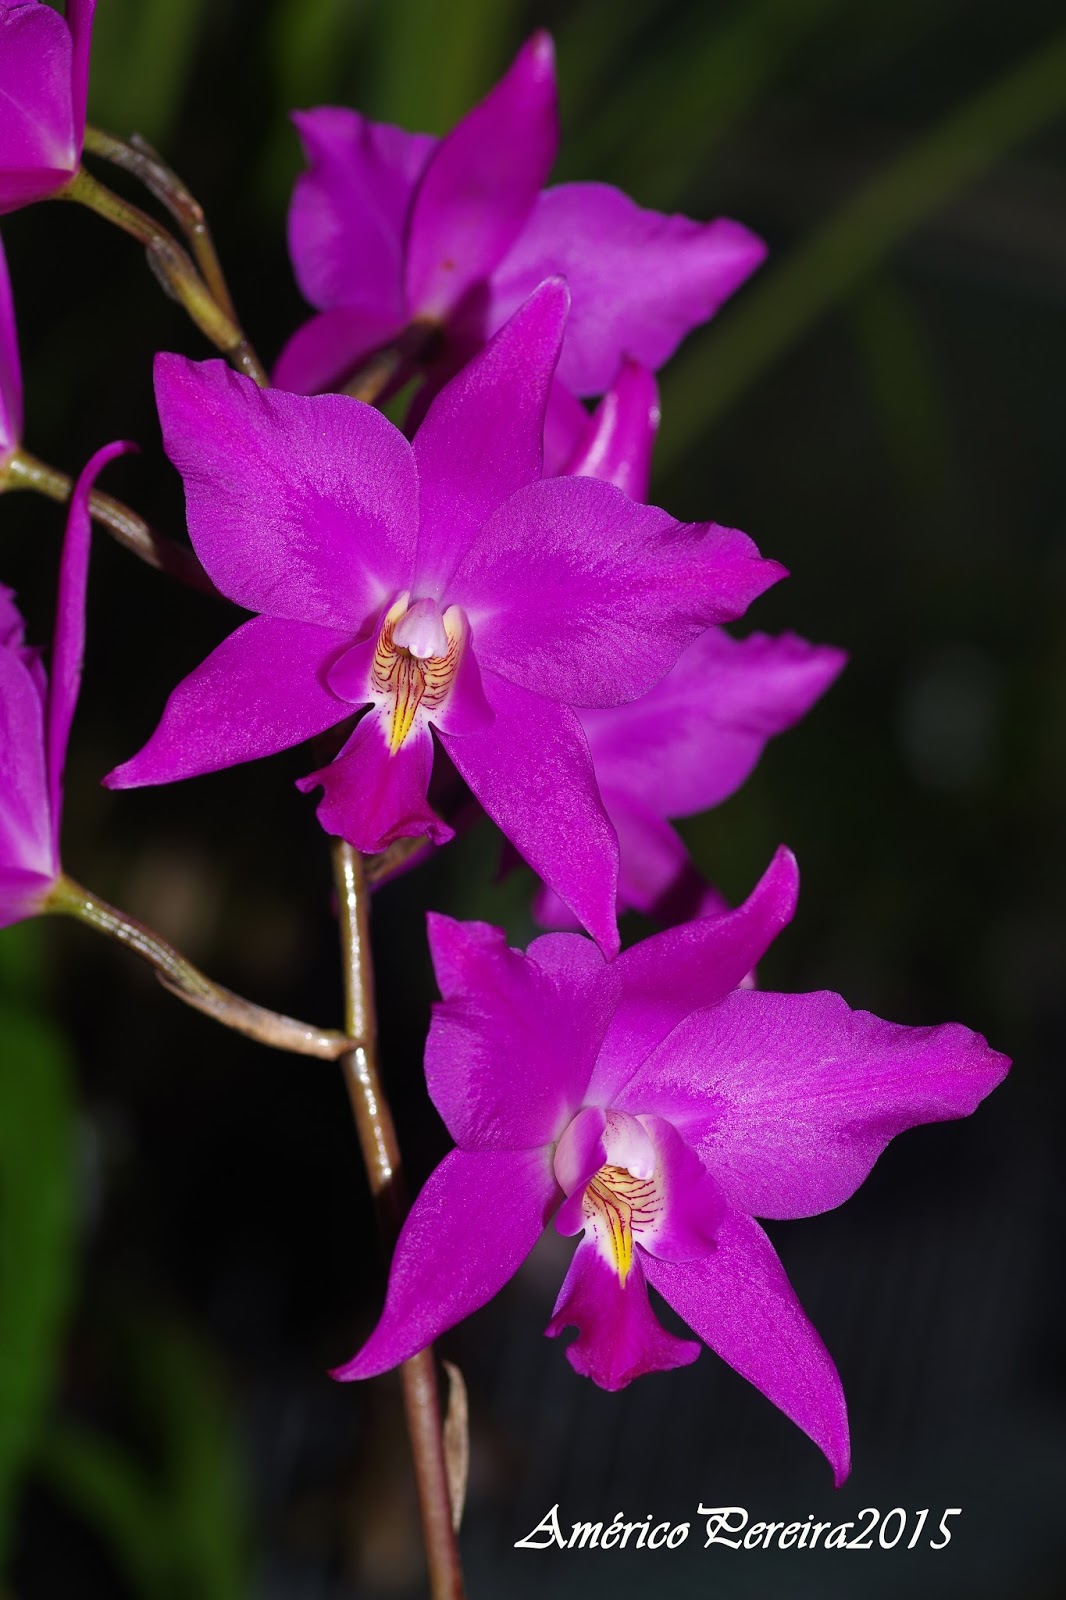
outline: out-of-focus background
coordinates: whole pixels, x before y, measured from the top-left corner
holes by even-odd
[[[283,242],[285,210],[300,158],[287,110],[332,101],[417,128],[443,132],[494,80],[533,26],[550,25],[557,40],[565,138],[557,175],[615,182],[649,207],[740,218],[767,237],[771,263],[666,369],[655,498],[676,514],[740,525],[795,574],[754,607],[747,625],[846,646],[851,665],[806,724],[776,742],[739,796],[684,830],[700,867],[736,899],[783,840],[797,851],[805,881],[800,915],[762,967],[767,987],[840,989],[851,1002],[909,1024],[964,1019],[1017,1059],[1012,1080],[969,1122],[906,1134],[844,1210],[772,1230],[799,1293],[838,1361],[851,1404],[856,1470],[838,1494],[815,1447],[713,1356],[610,1397],[571,1373],[558,1344],[542,1338],[568,1252],[551,1239],[493,1305],[441,1342],[470,1385],[473,1463],[463,1542],[472,1595],[715,1595],[778,1600],[892,1595],[1049,1600],[1066,1589],[1063,1217],[1066,577],[1063,373],[1066,369],[1066,36],[1055,0],[579,0],[537,8],[494,0],[101,0],[89,103],[94,122],[156,142],[206,205],[245,325],[268,360],[303,316]],[[339,1075],[235,1039],[171,1001],[132,961],[78,927],[40,924],[0,934],[0,1531],[7,1599],[315,1600],[418,1595],[424,1578],[395,1380],[338,1387],[326,1375],[371,1328],[385,1274]],[[229,629],[224,607],[164,582],[101,536],[95,545],[86,681],[71,752],[63,853],[69,872],[163,931],[219,979],[282,1010],[334,1022],[341,1004],[325,840],[291,781],[309,765],[300,752],[167,790],[108,795],[98,778],[143,742],[171,686]],[[210,353],[153,282],[134,244],[76,208],[45,204],[4,221],[26,370],[29,449],[69,471],[107,438],[137,438],[144,453],[110,469],[107,486],[168,529],[182,530],[181,485],[161,454],[149,379],[153,350]],[[529,879],[495,883],[497,844],[487,824],[377,897],[384,1055],[412,1180],[419,1184],[448,1143],[419,1083],[431,990],[421,919],[425,905],[502,921],[525,942]],[[706,1552],[698,1526],[677,1553],[525,1552],[512,1547],[558,1501],[561,1520],[691,1520],[699,1503],[746,1505],[753,1519],[851,1519],[865,1505],[908,1513],[908,1536],[894,1549],[832,1555]],[[0,578],[18,588],[36,640],[48,638],[61,512],[14,494],[0,504]],[[946,1551],[906,1550],[918,1511],[962,1507]]]

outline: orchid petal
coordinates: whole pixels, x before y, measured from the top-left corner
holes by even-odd
[[[584,433],[562,470],[565,475],[595,477],[613,484],[634,500],[643,502],[647,498],[653,448],[661,417],[658,387],[652,372],[635,361],[625,360],[611,386],[588,421]]]
[[[515,493],[486,523],[458,567],[448,595],[464,606],[476,635],[479,661],[520,686],[568,705],[614,705],[644,694],[671,669],[683,650],[708,626],[740,615],[752,600],[784,574],[779,564],[763,560],[747,535],[712,524],[679,524],[665,512],[633,502],[614,486],[589,478],[561,477],[532,483]]]
[[[84,652],[86,595],[91,538],[90,495],[97,475],[112,459],[137,448],[128,442],[116,442],[99,449],[90,459],[78,477],[72,490],[59,569],[56,618],[50,672],[45,735],[52,829],[57,861],[62,797],[62,779],[70,730],[80,688]]]
[[[43,912],[44,903],[58,876],[59,866],[56,862],[54,869],[45,875],[18,868],[10,868],[1,863],[5,849],[2,836],[4,818],[0,815],[0,929]]]
[[[324,680],[331,658],[349,642],[346,633],[273,617],[256,617],[245,623],[219,645],[170,695],[159,725],[143,749],[103,780],[110,789],[162,783],[206,773],[282,750],[322,732],[350,715],[351,707],[329,691]]]
[[[6,456],[20,445],[23,429],[23,392],[16,324],[10,278],[2,245],[0,243],[0,467]]]
[[[566,277],[573,295],[573,312],[559,369],[560,379],[578,395],[602,394],[614,378],[621,360],[628,355],[654,371],[667,360],[687,333],[710,318],[765,258],[766,246],[745,227],[724,217],[703,225],[679,215],[668,216],[642,209],[618,189],[598,183],[575,183],[552,188],[541,194],[520,237],[492,277],[488,325],[495,328],[545,275],[553,271]]]
[[[633,1112],[643,1105],[661,1110],[694,1146],[732,1204],[748,1213],[777,1219],[810,1216],[840,1205],[859,1187],[890,1140],[910,1126],[967,1116],[1004,1077],[1010,1063],[979,1035],[960,1025],[916,1028],[885,1022],[864,1011],[852,1011],[839,996],[828,993],[787,995],[744,990],[684,1020],[643,1065],[618,1099]]]
[[[416,185],[438,143],[436,139],[372,121],[347,108],[325,107],[292,114],[309,167],[296,181],[288,221],[288,243],[297,281],[304,297],[318,309],[354,308],[375,319],[391,319],[399,329],[407,321],[403,287],[403,238],[407,216]]]
[[[69,179],[78,165],[83,129],[76,125],[72,95],[73,45],[67,22],[51,7],[42,3],[7,4],[0,7],[0,214],[52,193]]]
[[[0,886],[11,881],[14,905],[38,878],[53,881],[59,870],[52,820],[44,737],[44,708],[39,678],[16,634],[14,642],[5,646],[0,640]]]
[[[662,1189],[663,1204],[649,1221],[641,1223],[639,1241],[641,1249],[661,1260],[677,1262],[698,1259],[715,1248],[717,1232],[728,1210],[720,1188],[692,1148],[669,1122],[658,1116],[643,1115],[635,1119],[648,1134],[654,1147],[656,1162],[656,1178]]]
[[[717,1354],[765,1395],[818,1445],[829,1459],[838,1488],[851,1470],[846,1407],[840,1380],[830,1355],[804,1312],[767,1237],[752,1219],[730,1212],[719,1227],[715,1251],[695,1261],[676,1263],[643,1257],[648,1280],[681,1317]]]
[[[442,728],[440,736],[452,761],[480,803],[539,876],[557,892],[610,958],[618,949],[616,913],[617,841],[601,802],[587,747],[575,712],[529,692],[485,670],[481,682],[496,719],[490,727],[454,738]]]
[[[71,94],[73,119],[78,155],[80,159],[85,129],[93,21],[97,0],[66,0],[65,16],[72,42],[71,75]]]
[[[429,806],[427,794],[433,758],[432,735],[424,722],[417,718],[397,751],[390,750],[391,707],[369,711],[335,760],[298,781],[297,788],[306,793],[321,785],[324,792],[315,814],[327,833],[344,838],[362,853],[377,854],[398,838],[428,834],[434,844],[441,845],[453,837],[453,831]]]
[[[569,1327],[578,1328],[578,1338],[566,1346],[566,1357],[575,1371],[590,1378],[607,1391],[618,1391],[643,1374],[686,1366],[699,1358],[700,1344],[676,1337],[661,1326],[650,1307],[640,1252],[636,1251],[624,1286],[593,1242],[586,1238],[578,1247],[559,1296],[546,1334],[555,1338]]]
[[[757,762],[768,739],[790,727],[804,715],[840,673],[847,659],[844,652],[829,646],[814,646],[790,633],[774,639],[759,633],[739,642],[718,629],[707,631],[688,648],[668,675],[639,700],[605,711],[583,710],[581,720],[588,737],[601,787],[665,817],[682,817],[717,805],[740,787]]]
[[[373,351],[388,343],[402,331],[402,323],[361,308],[339,307],[314,316],[297,329],[285,345],[275,365],[271,381],[275,388],[295,394],[312,395],[340,387]]]
[[[559,1137],[579,1106],[608,1022],[615,994],[614,980],[594,944],[569,933],[535,940],[527,954],[508,948],[503,931],[478,923],[461,923],[433,914],[428,923],[431,954],[444,1001],[435,1006],[426,1049],[426,1075],[430,1095],[458,1146],[472,1150],[524,1149],[551,1143]]]
[[[558,143],[558,117],[552,41],[546,33],[538,32],[523,46],[508,72],[439,144],[427,165],[413,199],[407,244],[406,285],[408,304],[418,314],[442,319],[455,309],[471,289],[490,274],[521,232],[552,166]],[[527,296],[519,295],[510,306],[508,314]]]
[[[223,593],[247,608],[294,621],[359,631],[375,608],[409,581],[417,530],[417,481],[411,449],[398,430],[372,407],[342,395],[298,396],[260,388],[218,360],[198,363],[166,353],[155,358],[156,391],[166,451],[185,479],[190,537],[204,565]]]
[[[541,284],[496,336],[437,394],[414,438],[414,454],[419,473],[421,522],[414,588],[418,595],[432,594],[441,599],[454,569],[489,516],[515,491],[540,478],[545,408],[566,320],[569,297],[565,284],[556,278]]]
[[[374,1333],[353,1359],[332,1374],[341,1381],[371,1377],[403,1362],[491,1299],[515,1273],[541,1235],[559,1194],[546,1150],[451,1152],[430,1176],[406,1220],[393,1257],[384,1310]]]
[[[673,1119],[669,1108],[648,1098],[623,1100],[622,1092],[640,1064],[683,1018],[699,1008],[715,1005],[744,979],[794,913],[798,894],[798,867],[792,853],[781,847],[748,899],[735,911],[668,929],[628,949],[615,964],[623,990],[588,1090],[588,1103],[629,1110],[635,1114],[656,1112]]]

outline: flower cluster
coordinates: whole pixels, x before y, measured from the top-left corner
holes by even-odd
[[[659,410],[655,371],[759,266],[765,247],[738,222],[657,215],[600,183],[544,187],[559,143],[552,43],[537,33],[485,99],[439,142],[327,106],[295,116],[309,165],[294,193],[288,233],[297,280],[316,313],[287,343],[268,388],[219,361],[157,355],[154,386],[166,453],[184,480],[191,544],[215,588],[248,615],[172,693],[148,742],[104,780],[115,789],[191,778],[328,735],[299,787],[316,791],[322,828],[369,856],[406,841],[445,846],[472,798],[537,876],[533,914],[553,931],[518,952],[495,927],[430,918],[430,941],[441,993],[425,1053],[429,1092],[457,1146],[429,1179],[402,1230],[380,1324],[338,1377],[362,1379],[406,1360],[501,1289],[548,1225],[580,1240],[547,1331],[578,1330],[567,1359],[605,1389],[695,1360],[701,1344],[665,1331],[650,1308],[647,1285],[822,1447],[839,1483],[849,1470],[848,1429],[840,1380],[757,1220],[808,1217],[846,1201],[894,1135],[915,1124],[969,1115],[1009,1064],[965,1027],[896,1027],[826,994],[778,995],[753,988],[753,969],[796,906],[797,865],[785,849],[737,911],[696,873],[671,822],[717,804],[743,784],[768,739],[800,720],[843,668],[843,652],[796,638],[724,632],[785,571],[743,533],[710,520],[685,524],[647,501]],[[59,780],[80,671],[91,478],[118,445],[96,455],[73,491],[49,689],[7,591],[0,593],[0,923],[39,910],[58,876]],[[38,0],[0,0],[0,211],[57,192],[79,167],[93,0],[70,0],[66,21]],[[0,469],[21,443],[21,390],[9,283],[0,257]],[[663,931],[622,951],[617,918],[630,907],[655,916]],[[375,404],[414,381],[417,391],[401,430]]]

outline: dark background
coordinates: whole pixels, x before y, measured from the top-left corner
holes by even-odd
[[[701,869],[739,899],[783,840],[797,851],[805,881],[800,914],[760,971],[765,987],[840,989],[851,1003],[910,1024],[964,1020],[1017,1060],[1012,1078],[970,1122],[906,1134],[842,1211],[772,1230],[797,1290],[838,1362],[851,1404],[856,1468],[838,1494],[814,1445],[712,1356],[611,1397],[571,1373],[558,1343],[542,1340],[568,1252],[551,1237],[499,1300],[440,1343],[469,1382],[474,1466],[462,1540],[472,1596],[666,1593],[783,1599],[898,1594],[1039,1600],[1066,1592],[1062,1177],[1066,720],[1063,374],[1066,364],[1066,47],[1057,3],[971,0],[588,0],[536,10],[497,0],[101,0],[89,109],[95,122],[157,142],[206,204],[245,326],[268,361],[304,313],[286,260],[283,215],[300,156],[285,111],[332,100],[414,127],[443,131],[491,84],[532,26],[551,25],[558,48],[565,144],[557,175],[614,181],[650,207],[739,217],[768,238],[771,263],[667,368],[655,499],[676,514],[741,526],[795,575],[752,608],[749,625],[846,646],[851,665],[804,726],[777,741],[740,795],[684,830]],[[339,1074],[232,1038],[170,1000],[133,961],[79,927],[42,923],[0,935],[0,1505],[12,1600],[93,1597],[318,1600],[420,1593],[422,1561],[395,1379],[338,1387],[325,1370],[350,1355],[378,1314],[385,1273]],[[161,930],[217,978],[277,1008],[335,1023],[341,999],[325,840],[291,781],[309,766],[299,752],[169,789],[108,795],[98,778],[145,739],[171,686],[230,628],[225,607],[166,583],[101,536],[95,546],[85,687],[72,745],[63,843],[67,871]],[[149,381],[154,349],[210,353],[148,275],[136,245],[87,214],[53,203],[4,220],[26,371],[28,448],[70,471],[110,437],[137,438],[144,454],[110,468],[106,486],[166,528],[182,530],[180,483],[162,456]],[[524,943],[529,879],[494,884],[497,844],[487,824],[376,899],[385,1070],[416,1185],[448,1145],[420,1084],[420,1051],[432,995],[421,917],[426,905],[503,922]],[[907,1536],[893,1552],[704,1552],[697,1504],[745,1504],[753,1519],[852,1519],[864,1505],[909,1512]],[[22,494],[1,505],[3,580],[18,587],[36,640],[49,637],[61,511]],[[625,1515],[696,1524],[677,1554],[514,1551],[555,1501],[563,1523]],[[905,1550],[917,1511],[962,1507],[946,1551]]]

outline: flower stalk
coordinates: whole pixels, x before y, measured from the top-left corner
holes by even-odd
[[[354,1038],[334,1030],[322,1030],[312,1025],[256,1005],[211,980],[155,932],[91,893],[65,875],[58,877],[40,910],[74,917],[138,954],[153,967],[162,985],[189,1006],[237,1032],[272,1047],[325,1060],[335,1060],[353,1052]]]
[[[166,163],[156,150],[140,134],[134,134],[127,141],[87,124],[83,149],[108,161],[135,176],[170,213],[182,230],[205,284],[220,307],[235,324],[238,318],[202,207],[179,176]]]
[[[181,304],[200,331],[240,371],[264,388],[268,383],[266,372],[235,318],[225,311],[198,272],[189,256],[166,229],[141,209],[118,196],[81,167],[53,197],[78,202],[137,239],[145,248],[149,265],[166,291]]]
[[[340,1059],[381,1231],[391,1249],[407,1209],[398,1142],[390,1110],[381,1087],[378,1062],[369,919],[370,892],[361,854],[342,839],[333,845],[334,879],[337,893],[345,987],[345,1026],[352,1038],[360,1041]],[[403,1363],[400,1369],[406,1416],[419,1496],[424,1540],[433,1600],[462,1600],[464,1587],[452,1513],[437,1381],[432,1350],[429,1346]]]
[[[217,593],[214,585],[190,548],[181,545],[155,530],[136,513],[114,497],[94,490],[89,499],[90,513],[94,521],[105,527],[120,544],[150,566],[204,592]],[[72,491],[72,478],[19,448],[12,453],[0,477],[0,489],[31,489],[59,503],[68,502]]]

